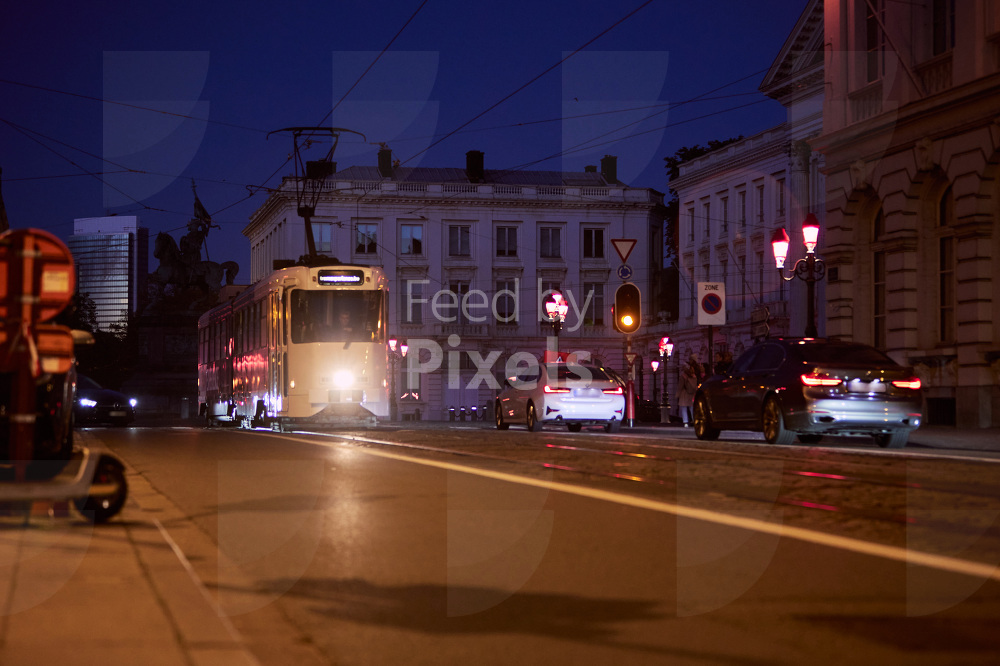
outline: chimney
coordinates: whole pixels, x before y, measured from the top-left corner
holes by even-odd
[[[617,156],[605,155],[601,160],[601,173],[603,177],[608,184],[618,184],[617,173]]]
[[[468,178],[471,183],[481,183],[485,181],[484,154],[482,151],[472,150],[466,153],[467,162],[466,173]]]
[[[585,168],[585,173],[597,173],[597,166],[595,165],[586,165]]]
[[[383,145],[378,152],[378,171],[383,178],[392,178],[393,174],[392,155],[391,149]]]

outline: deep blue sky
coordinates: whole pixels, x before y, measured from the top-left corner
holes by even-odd
[[[239,261],[242,281],[249,275],[249,245],[241,232],[272,186],[291,173],[291,137],[266,134],[282,127],[330,124],[364,133],[367,143],[345,134],[334,158],[341,167],[374,163],[378,143],[386,143],[406,166],[464,167],[466,150],[484,150],[487,168],[580,169],[608,153],[619,157],[619,177],[631,185],[667,191],[662,159],[683,146],[760,131],[783,121],[783,109],[756,90],[805,5],[805,0],[716,0],[712,2],[572,0],[485,2],[390,0],[377,3],[307,0],[294,3],[178,0],[170,3],[21,1],[5,6],[0,24],[0,165],[3,169],[3,194],[12,227],[42,227],[64,238],[72,234],[73,218],[136,213],[153,232],[169,231],[178,239],[192,214],[191,178],[197,183],[199,197],[220,227],[207,238],[210,259]],[[316,148],[307,158],[320,158],[326,149]]]

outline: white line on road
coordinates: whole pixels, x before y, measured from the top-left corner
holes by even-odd
[[[997,566],[824,533],[807,529],[759,520],[739,517],[713,511],[688,507],[671,503],[564,483],[549,481],[440,461],[429,460],[370,448],[357,448],[360,452],[384,458],[470,474],[502,481],[526,485],[629,506],[787,538],[848,551],[979,578],[1000,581],[1000,570]],[[362,438],[344,438],[375,443],[393,444]],[[315,445],[317,440],[293,439]]]

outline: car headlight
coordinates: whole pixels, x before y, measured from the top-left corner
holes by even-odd
[[[97,401],[91,399],[85,398],[79,398],[79,404],[84,407],[92,408],[97,406]]]
[[[135,408],[137,404],[137,400],[134,398],[133,398],[129,400],[129,402],[130,406],[134,409]]]

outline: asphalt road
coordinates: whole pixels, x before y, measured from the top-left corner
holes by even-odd
[[[429,427],[345,432],[325,435],[174,428],[93,429],[89,432],[128,463],[133,501],[160,521],[262,664],[513,663],[745,664],[858,663],[904,664],[993,663],[1000,652],[1000,595],[997,468],[993,462],[920,461],[895,453],[818,452],[810,447],[788,458],[749,442],[701,447],[693,440],[658,437],[654,447],[588,432],[578,435]]]

